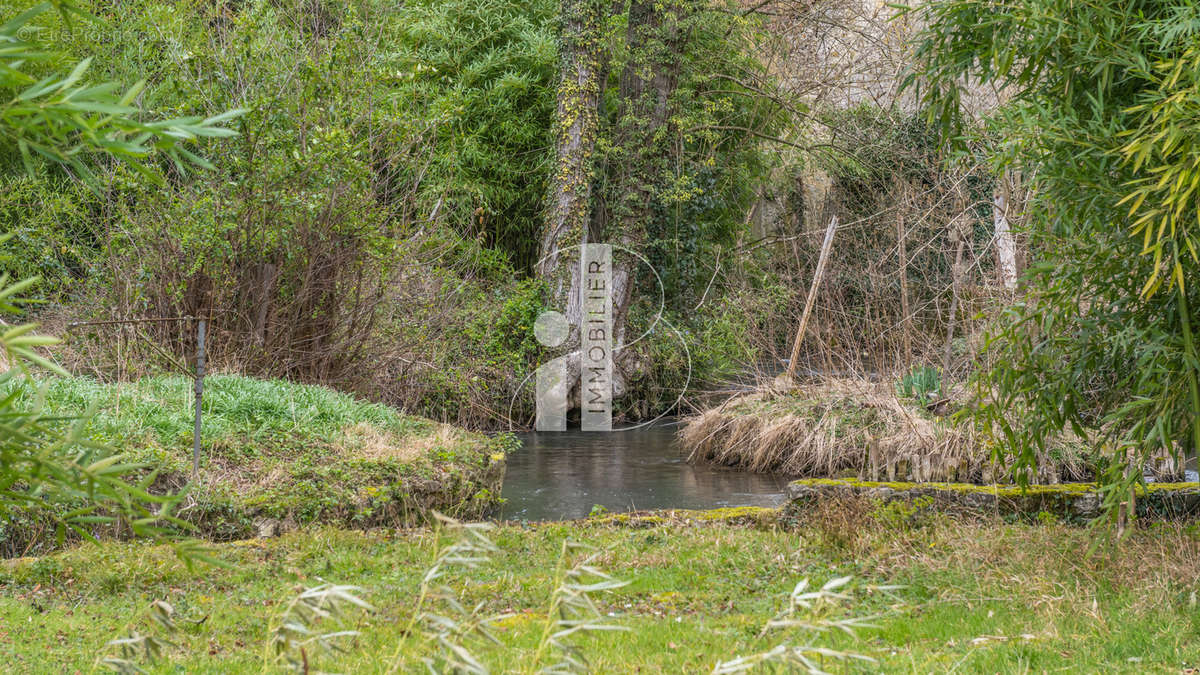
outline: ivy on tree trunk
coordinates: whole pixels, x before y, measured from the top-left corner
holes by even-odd
[[[549,283],[555,300],[566,301],[568,319],[578,324],[579,302],[574,290],[578,276],[578,250],[570,247],[586,243],[592,176],[592,165],[597,133],[597,109],[600,93],[600,2],[596,0],[561,0],[560,80],[557,95],[555,126],[556,152],[547,205],[547,215],[540,246],[541,259],[537,267],[537,274]]]

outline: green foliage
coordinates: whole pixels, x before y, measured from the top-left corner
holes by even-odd
[[[723,386],[742,377],[758,365],[761,345],[755,343],[752,336],[766,331],[787,306],[787,289],[772,283],[764,283],[762,287],[737,291],[730,289],[713,290],[700,307],[666,312],[663,317],[678,333],[661,322],[647,338],[646,351],[650,365],[649,373],[632,384],[631,395],[616,402],[618,413],[623,410],[634,418],[668,410],[684,391]],[[630,320],[631,332],[640,332],[649,326],[655,315],[644,303],[636,307]],[[646,406],[645,410],[631,409],[638,402]]]
[[[183,146],[202,137],[228,137],[236,134],[220,125],[242,113],[239,109],[205,118],[143,119],[133,104],[145,87],[140,83],[123,91],[116,82],[90,83],[87,77],[91,59],[86,58],[68,69],[58,70],[60,57],[36,39],[41,36],[33,22],[56,6],[61,18],[95,19],[67,1],[34,5],[0,25],[0,99],[0,132],[18,152],[23,169],[31,177],[48,161],[84,179],[95,193],[100,188],[90,165],[99,157],[115,159],[144,179],[157,178],[144,161],[156,152],[169,159],[181,174],[187,166],[211,167],[209,163]],[[153,475],[138,483],[127,482],[127,474],[144,467],[83,436],[84,418],[52,416],[44,412],[40,395],[29,406],[12,388],[21,386],[31,364],[54,371],[63,372],[35,350],[54,344],[55,339],[33,335],[33,323],[9,327],[0,336],[6,371],[0,378],[0,387],[11,390],[0,402],[0,516],[7,530],[18,520],[45,517],[53,523],[59,544],[68,531],[92,539],[91,526],[118,523],[140,537],[166,535],[170,526],[184,523],[171,515],[177,499],[148,491]],[[20,295],[36,281],[36,277],[12,283],[7,273],[0,275],[0,311],[13,314]],[[176,549],[190,561],[205,557],[186,541]],[[6,233],[0,241],[8,241],[13,233]]]
[[[64,54],[44,68],[94,55],[112,80],[151,82],[138,102],[178,118],[208,120],[234,108],[249,110],[229,125],[240,134],[205,146],[214,169],[200,178],[169,161],[95,162],[99,194],[65,180],[60,171],[29,178],[16,152],[1,156],[0,224],[10,225],[14,257],[2,268],[16,275],[41,274],[50,311],[70,319],[208,314],[212,366],[253,375],[338,384],[444,420],[495,426],[515,387],[543,355],[528,329],[545,292],[522,279],[536,255],[550,167],[557,68],[557,4],[549,0],[417,1],[397,10],[387,2],[235,2],[130,0],[98,10],[104,23],[80,22],[68,31],[54,12],[39,17]],[[736,371],[748,353],[741,327],[758,318],[733,316],[725,281],[742,273],[743,256],[733,251],[754,198],[754,186],[776,161],[751,131],[775,133],[778,111],[742,83],[742,75],[766,76],[752,51],[762,29],[758,19],[684,0],[643,5],[664,19],[638,48],[627,44],[630,8],[611,13],[603,28],[606,69],[599,164],[616,170],[641,157],[655,176],[648,189],[645,249],[665,278],[669,303],[696,350],[698,373],[712,382]],[[111,378],[130,379],[187,361],[195,339],[187,325],[163,323],[126,329],[92,328],[77,331],[62,360]],[[673,81],[663,123],[648,140],[627,133],[621,77],[650,61],[670,64]],[[644,381],[652,406],[671,403],[685,367],[672,335],[661,365]],[[621,191],[598,166],[596,196],[615,224]],[[713,325],[692,316],[700,300]]]
[[[106,30],[64,33],[65,51],[98,54],[118,77],[143,77],[157,84],[147,95],[155,108],[212,115],[232,105],[252,108],[238,122],[241,137],[212,146],[216,168],[204,182],[163,169],[166,187],[149,189],[121,166],[110,169],[104,199],[66,189],[60,180],[22,178],[0,194],[0,217],[14,223],[20,245],[8,269],[44,273],[51,282],[45,293],[78,319],[210,313],[210,362],[244,373],[325,382],[374,393],[450,419],[469,406],[475,381],[496,387],[500,368],[523,370],[535,345],[524,324],[536,293],[522,283],[513,288],[513,266],[536,251],[536,223],[544,196],[555,49],[552,2],[416,3],[397,13],[386,3],[162,3],[134,0],[106,19]],[[82,330],[70,347],[104,375],[131,378],[169,365],[155,345],[183,362],[195,340],[185,325],[139,325],[132,346],[110,328]],[[394,371],[395,334],[420,336],[410,361],[449,363],[427,373],[416,395]],[[452,307],[422,284],[425,277],[462,290],[464,308],[454,310],[454,326],[434,326],[427,307]],[[424,287],[402,289],[398,273]]]
[[[858,628],[873,627],[865,618],[836,616],[840,605],[849,604],[852,598],[843,588],[851,581],[851,577],[845,576],[832,579],[818,589],[810,590],[808,578],[798,582],[788,597],[788,606],[764,625],[762,635],[772,630],[792,632],[799,640],[810,641],[817,635],[833,631],[840,631],[854,637]],[[838,651],[812,644],[795,644],[785,641],[770,650],[750,656],[738,658],[718,664],[712,671],[714,675],[726,675],[752,671],[763,665],[779,664],[792,671],[818,675],[824,672],[825,661],[859,661],[874,664],[876,660],[861,654]],[[895,587],[882,587],[885,592]]]
[[[546,309],[545,287],[542,281],[531,279],[509,279],[488,279],[473,283],[457,279],[451,271],[442,269],[424,270],[426,282],[453,288],[453,292],[439,297],[421,297],[416,309],[426,319],[399,323],[393,327],[395,341],[414,347],[422,361],[411,365],[418,372],[397,382],[394,395],[406,400],[405,408],[421,415],[473,426],[498,426],[504,419],[516,386],[544,360],[545,350],[536,340],[532,327],[537,315]],[[519,417],[532,412],[532,397],[520,398],[513,415]]]
[[[591,672],[588,662],[578,639],[588,633],[608,631],[626,631],[630,629],[608,621],[597,603],[597,597],[628,585],[629,581],[619,580],[598,568],[597,560],[603,552],[590,545],[566,539],[563,543],[553,581],[554,585],[548,604],[541,637],[533,657],[533,664],[541,667],[538,672],[566,674]],[[548,658],[557,658],[554,662],[543,665]]]
[[[35,299],[61,300],[73,281],[92,272],[94,244],[87,223],[98,200],[84,185],[73,181],[29,176],[22,174],[2,179],[5,189],[0,195],[0,230],[11,234],[5,243],[5,255],[0,258],[0,269],[16,280],[37,277],[41,280],[38,286],[29,290],[27,295]]]
[[[298,672],[308,672],[311,666],[309,661],[320,655],[345,651],[339,644],[359,635],[358,631],[344,630],[321,632],[315,630],[328,622],[346,623],[349,611],[356,608],[370,612],[375,608],[359,597],[362,589],[358,587],[324,583],[304,590],[295,596],[276,620],[264,648],[264,671],[282,661]]]
[[[663,280],[668,306],[684,312],[699,302],[724,256],[724,265],[737,267],[739,260],[728,252],[745,228],[747,212],[757,197],[755,189],[779,162],[777,154],[761,140],[780,130],[782,119],[778,106],[745,82],[769,78],[766,66],[756,58],[755,42],[763,35],[759,17],[735,10],[735,3],[717,3],[718,12],[697,0],[671,0],[667,2],[636,2],[609,21],[608,83],[602,92],[600,131],[597,146],[593,228],[610,241],[635,241]],[[647,270],[640,269],[641,283],[650,289],[654,283]]]
[[[45,216],[25,229],[32,244],[61,252],[54,281],[69,280],[47,294],[68,302],[73,318],[210,314],[214,366],[236,361],[242,371],[320,381],[339,379],[351,387],[358,362],[378,344],[365,345],[379,321],[379,305],[387,276],[402,259],[396,235],[407,228],[411,205],[403,174],[393,167],[409,164],[407,153],[421,138],[408,135],[396,107],[383,92],[383,70],[360,65],[377,62],[390,43],[365,31],[375,23],[377,5],[297,2],[213,6],[204,2],[163,3],[137,1],[123,4],[119,15],[105,16],[107,30],[66,32],[64,40],[71,52],[100,54],[119,77],[145,77],[157,85],[146,95],[156,108],[210,116],[235,105],[252,109],[237,121],[241,136],[212,145],[212,157],[218,166],[204,181],[180,174],[171,164],[147,166],[167,182],[151,188],[122,166],[108,168],[103,199],[71,205],[72,220]],[[162,350],[180,360],[194,339],[185,325],[141,326],[159,350],[135,356],[112,347],[114,331],[94,331],[74,345],[107,374],[130,376],[129,361],[162,367]],[[27,203],[60,189],[54,181],[30,187]],[[0,212],[20,207],[17,194],[0,197]]]
[[[839,108],[822,111],[821,118],[825,125],[834,130],[840,142],[815,157],[815,162],[836,176],[847,177],[853,176],[871,181],[868,188],[876,190],[887,190],[896,176],[933,188],[938,168],[935,157],[939,143],[937,128],[920,116],[865,103],[849,108]]]
[[[142,467],[85,435],[86,416],[54,414],[44,409],[44,389],[36,389],[29,379],[28,365],[33,364],[51,370],[62,371],[35,351],[57,343],[55,339],[33,334],[34,324],[8,327],[0,336],[0,354],[10,368],[0,376],[0,389],[8,391],[0,400],[0,527],[7,540],[21,523],[42,518],[53,526],[59,544],[69,531],[90,540],[92,526],[120,524],[140,536],[166,535],[170,526],[183,524],[170,514],[176,501],[172,496],[153,495],[148,491],[150,479],[136,483],[128,481],[129,474]],[[9,283],[6,275],[0,278],[0,311],[13,312],[12,304],[31,282]],[[23,388],[34,393],[31,400],[23,400],[16,390]],[[179,551],[189,550],[185,543]]]
[[[894,221],[898,213],[907,217],[906,234],[914,241],[937,240],[945,231],[947,223],[965,209],[971,221],[970,252],[985,265],[993,233],[991,205],[996,180],[984,164],[982,155],[995,145],[992,137],[973,138],[961,148],[963,155],[944,162],[938,128],[921,115],[863,104],[850,108],[823,112],[822,119],[828,127],[835,130],[835,146],[817,156],[816,163],[831,175],[836,200],[857,220],[869,220],[881,213],[888,212],[874,232],[838,232],[855,237],[854,246],[844,246],[843,256],[874,261],[886,257],[887,247],[895,247]],[[925,277],[919,287],[949,287],[951,275],[945,252],[938,247],[921,247],[911,252],[909,266],[914,276]],[[907,211],[913,208],[926,211],[917,217]],[[914,204],[896,204],[897,200],[909,200]]]
[[[1193,586],[1197,537],[1179,525],[1136,529],[1124,543],[1089,553],[1096,531],[1059,524],[1035,525],[963,518],[932,522],[918,534],[877,526],[861,512],[838,521],[863,540],[853,561],[831,560],[809,531],[703,522],[689,524],[663,513],[665,524],[642,518],[626,526],[612,521],[498,525],[485,533],[498,550],[474,570],[458,566],[441,579],[468,612],[480,605],[482,615],[509,614],[494,623],[500,645],[474,640],[471,653],[494,673],[537,670],[530,657],[540,640],[564,540],[583,540],[603,550],[603,570],[634,570],[630,584],[594,599],[610,620],[632,630],[578,638],[594,672],[697,672],[738,656],[769,651],[779,643],[802,644],[799,633],[759,630],[786,608],[799,576],[823,582],[854,572],[857,587],[852,605],[822,607],[818,620],[880,614],[854,640],[836,629],[816,638],[823,647],[865,654],[878,660],[870,672],[944,672],[958,667],[969,672],[1005,672],[1017,659],[1035,669],[1078,671],[1153,669],[1169,672],[1194,664],[1199,642]],[[346,653],[313,660],[311,668],[350,673],[385,673],[399,640],[424,644],[408,627],[420,585],[434,558],[454,539],[427,528],[357,532],[328,527],[213,547],[228,567],[189,573],[165,547],[118,541],[70,549],[46,558],[0,561],[0,616],[22,628],[22,639],[0,642],[0,658],[14,670],[87,672],[110,635],[153,598],[169,598],[181,630],[171,635],[149,628],[179,645],[169,653],[175,669],[189,672],[262,673],[262,642],[291,599],[324,580],[362,587],[375,612],[352,615],[349,627],[360,632]],[[416,671],[431,652],[412,649],[406,662]],[[1079,592],[1046,593],[1047,578]],[[873,585],[904,584],[892,594],[874,592]],[[828,661],[825,670],[834,672],[857,665]],[[336,628],[322,622],[310,627],[319,634]],[[1098,625],[1092,612],[1099,612],[1110,623]]]
[[[347,428],[360,424],[403,436],[431,431],[435,425],[430,421],[405,415],[385,405],[370,403],[325,387],[226,375],[205,377],[203,441],[209,445],[235,452],[247,444],[276,442],[289,437],[298,444],[337,441]],[[185,446],[192,433],[192,379],[180,376],[158,376],[127,383],[104,383],[88,377],[48,377],[41,387],[6,385],[0,391],[23,405],[40,398],[49,414],[70,417],[92,409],[88,430],[96,438],[108,444],[133,448],[151,445]]]
[[[0,203],[0,226],[13,235],[4,270],[20,279],[43,274],[51,283],[48,293],[57,298],[68,280],[89,273],[94,234],[87,227],[103,185],[102,177],[115,160],[128,171],[130,181],[160,188],[164,179],[156,160],[164,157],[179,176],[191,168],[213,168],[209,162],[193,152],[199,139],[233,137],[236,132],[222,125],[246,112],[240,108],[208,115],[158,119],[140,109],[141,101],[155,98],[155,88],[147,90],[144,80],[127,88],[116,81],[91,81],[92,56],[73,63],[65,46],[92,31],[108,36],[106,23],[66,0],[15,7],[16,16],[0,16],[0,90],[0,135],[8,139],[0,156],[0,179],[4,187]],[[54,46],[46,44],[45,36],[53,34],[59,38]],[[69,180],[82,178],[85,188]]]
[[[494,309],[477,315],[469,323],[464,334],[471,344],[470,348],[479,350],[484,356],[486,365],[506,369],[516,377],[522,377],[536,367],[536,360],[545,350],[537,341],[533,331],[533,325],[538,315],[547,310],[547,291],[544,281],[530,279],[517,282],[494,294]]]
[[[945,514],[935,509],[933,497],[923,496],[908,500],[879,501],[873,504],[871,510],[871,517],[877,521],[881,527],[897,532],[905,532],[924,527],[936,522],[940,518],[945,518]]]
[[[487,616],[485,602],[467,606],[462,598],[469,589],[466,573],[494,566],[494,557],[504,553],[489,537],[496,527],[491,523],[463,523],[436,513],[433,560],[424,567],[416,594],[406,611],[390,660],[381,651],[366,655],[378,668],[408,673],[422,665],[429,671],[486,675],[491,670],[473,652],[483,646],[508,647],[494,634],[495,624],[514,617],[510,614]],[[521,673],[589,673],[584,652],[572,637],[591,632],[625,630],[605,620],[596,602],[597,597],[628,585],[596,567],[597,549],[567,539],[562,544],[547,603],[541,638]],[[267,625],[260,666],[265,673],[281,665],[306,674],[319,662],[337,663],[353,657],[363,633],[348,629],[352,610],[379,611],[362,598],[364,587],[325,583],[300,590]],[[110,641],[104,646],[117,655],[98,655],[96,662],[122,673],[142,673],[139,664],[170,665],[173,660],[167,649],[178,647],[157,633],[183,638],[174,606],[158,599],[121,630],[130,634]],[[146,615],[153,621],[152,632],[144,634],[135,628]]]
[[[1042,258],[1029,272],[1030,292],[1007,311],[987,346],[993,366],[979,381],[989,399],[982,413],[1000,427],[1018,461],[1031,467],[1036,447],[1067,426],[1082,435],[1085,427],[1103,427],[1109,451],[1124,460],[1128,449],[1139,457],[1156,450],[1200,449],[1200,397],[1192,311],[1200,302],[1200,290],[1191,281],[1200,271],[1196,248],[1198,212],[1193,193],[1199,180],[1191,148],[1196,140],[1194,107],[1200,104],[1200,72],[1194,43],[1200,32],[1200,9],[1184,0],[1143,0],[1127,5],[1062,3],[1048,0],[1000,5],[973,0],[949,0],[927,4],[921,19],[929,26],[918,49],[916,76],[927,109],[947,138],[961,138],[964,129],[957,113],[966,81],[1011,91],[1011,101],[992,121],[995,134],[1007,142],[1001,161],[1036,170],[1031,213],[1031,246]],[[1005,413],[1021,410],[1020,427],[1013,427]],[[1128,471],[1121,481],[1140,481],[1140,471]]]
[[[406,169],[425,173],[417,194],[422,214],[438,213],[465,236],[481,237],[488,245],[506,253],[516,269],[529,270],[536,261],[542,210],[548,184],[555,82],[557,71],[556,2],[549,0],[423,0],[405,5],[404,13],[392,20],[397,35],[384,63],[386,93],[413,131],[424,135],[431,146],[427,162]]]
[[[105,656],[101,654],[97,661],[112,670],[127,675],[139,674],[145,672],[135,664],[139,661],[148,661],[156,663],[162,661],[169,650],[175,645],[164,638],[153,634],[144,634],[134,629],[129,635],[111,640],[106,645],[110,650],[115,651],[116,655]],[[161,632],[172,634],[180,631],[175,619],[175,608],[164,600],[154,600],[143,613]]]
[[[97,178],[88,163],[98,156],[119,160],[153,182],[159,177],[145,167],[143,161],[156,151],[169,159],[181,174],[190,166],[211,168],[211,164],[184,146],[203,137],[231,137],[235,132],[221,125],[245,112],[237,109],[207,117],[194,116],[159,120],[143,120],[134,104],[146,85],[142,81],[125,89],[115,82],[90,82],[87,75],[93,59],[86,58],[68,68],[56,69],[63,58],[35,39],[39,32],[33,22],[56,5],[45,1],[6,19],[0,27],[0,98],[7,100],[0,108],[0,134],[17,147],[24,169],[31,175],[37,171],[39,158],[67,168],[98,190]],[[63,20],[72,15],[90,21],[97,20],[68,2],[57,2]],[[52,64],[47,68],[37,68],[42,64]]]
[[[942,385],[940,372],[935,368],[928,366],[919,366],[914,368],[899,380],[896,387],[898,395],[915,400],[922,404],[928,404],[941,394]]]

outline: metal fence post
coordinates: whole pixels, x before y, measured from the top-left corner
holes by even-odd
[[[200,459],[201,437],[201,421],[203,386],[205,358],[205,341],[206,319],[199,319],[197,326],[197,341],[196,364],[194,383],[195,402],[194,407],[193,465],[192,478],[194,481],[198,475]]]

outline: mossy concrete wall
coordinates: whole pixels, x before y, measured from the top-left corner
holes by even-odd
[[[792,509],[798,509],[822,499],[868,498],[885,502],[927,500],[936,508],[953,511],[1013,515],[1035,515],[1044,511],[1068,520],[1088,520],[1100,515],[1102,498],[1095,484],[1081,483],[1030,486],[1025,489],[1012,485],[984,485],[953,483],[872,482],[853,479],[804,479],[790,482],[788,491]],[[1153,483],[1137,489],[1136,508],[1139,516],[1158,519],[1193,518],[1200,515],[1200,483]]]

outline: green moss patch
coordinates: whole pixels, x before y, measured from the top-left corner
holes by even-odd
[[[188,492],[177,514],[197,526],[201,535],[216,540],[231,540],[316,522],[365,527],[411,521],[433,508],[465,517],[482,515],[497,503],[510,436],[490,437],[409,415],[323,387],[234,376],[212,376],[205,381],[201,462],[198,483],[191,485],[193,397],[191,380],[180,377],[152,377],[129,383],[108,384],[81,377],[47,379],[40,392],[26,385],[17,392],[32,407],[38,394],[45,396],[44,411],[49,416],[77,416],[93,410],[85,435],[122,451],[127,459],[157,473],[152,492]],[[2,524],[0,543],[10,555],[38,549],[44,538],[35,516]]]
[[[913,502],[920,501],[943,510],[997,513],[1001,515],[1034,516],[1045,513],[1068,520],[1088,520],[1100,515],[1101,497],[1098,486],[1093,483],[1076,483],[1049,485],[1035,485],[1024,488],[1014,485],[986,485],[930,482],[926,483],[866,481],[854,479],[800,479],[789,484],[788,490],[791,502],[787,510],[794,512],[824,499],[866,498],[887,502],[900,501]],[[1200,514],[1200,483],[1152,483],[1137,489],[1136,507],[1139,516],[1151,518],[1190,518]]]
[[[664,525],[687,526],[722,525],[744,525],[758,527],[771,527],[777,522],[781,510],[774,508],[750,506],[743,506],[701,510],[674,509],[651,511],[641,511],[601,515],[587,519],[590,524],[611,525],[637,528],[642,527],[654,527]]]

